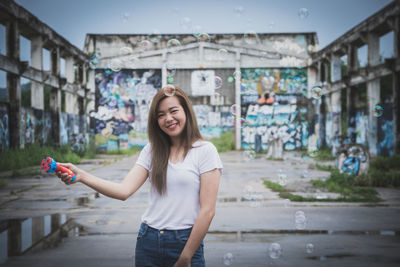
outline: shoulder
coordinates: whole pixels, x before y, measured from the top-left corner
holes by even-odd
[[[200,140],[193,143],[192,148],[192,149],[203,152],[213,152],[213,151],[217,152],[217,150],[213,143],[209,141],[201,140]]]

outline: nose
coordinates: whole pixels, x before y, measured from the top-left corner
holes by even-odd
[[[166,119],[167,123],[168,121],[172,121],[173,119],[172,115],[168,113],[166,115]]]

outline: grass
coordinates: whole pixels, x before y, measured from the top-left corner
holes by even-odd
[[[380,156],[375,158],[370,161],[370,166],[369,170],[367,174],[357,176],[355,179],[355,184],[362,186],[387,187],[392,188],[400,188],[400,155],[395,155],[391,157],[384,157]]]
[[[378,202],[382,200],[377,196],[377,192],[372,188],[368,187],[362,187],[354,185],[354,177],[350,177],[344,174],[341,174],[337,171],[332,171],[331,175],[326,181],[316,180],[312,180],[312,185],[317,188],[323,188],[331,192],[339,193],[341,197],[334,199],[329,198],[323,199],[316,198],[312,197],[305,197],[293,194],[283,186],[273,182],[264,179],[264,185],[268,188],[275,192],[278,192],[280,197],[284,199],[288,199],[292,201],[299,202],[368,202]]]
[[[40,165],[42,161],[45,157],[50,156],[59,162],[65,162],[78,163],[82,160],[77,154],[72,151],[68,145],[60,147],[46,146],[41,146],[38,144],[33,144],[29,145],[26,145],[24,149],[12,149],[5,151],[0,154],[0,171],[16,171],[28,167],[37,166],[40,170]]]
[[[312,185],[317,188],[322,188],[326,189],[331,192],[339,193],[345,201],[356,202],[376,202],[381,201],[376,190],[370,187],[362,186],[357,185],[356,181],[356,177],[342,173],[337,170],[331,172],[330,177],[324,181],[320,180],[313,180]]]
[[[310,163],[308,166],[309,169],[315,169],[323,171],[331,171],[335,170],[335,167],[334,167],[330,165],[323,165],[316,163],[317,164]]]
[[[218,151],[219,152],[223,152],[230,151],[235,149],[234,140],[234,133],[232,132],[226,132],[221,134],[220,138],[213,138],[210,140],[216,147]]]
[[[142,150],[142,147],[138,146],[132,146],[131,148],[127,150],[123,150],[107,151],[106,154],[111,155],[122,155],[131,156]]]
[[[6,183],[3,179],[0,179],[0,188],[6,187],[7,184]]]

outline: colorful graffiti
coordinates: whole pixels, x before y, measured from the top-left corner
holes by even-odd
[[[8,120],[9,122],[8,113],[8,108],[5,106],[0,106],[0,151],[4,151],[8,149],[9,149],[10,145],[9,143],[10,138],[9,133],[9,125]]]
[[[200,129],[201,134],[204,138],[209,139],[214,137],[218,137],[224,132],[233,131],[234,118],[230,112],[229,107],[220,107],[221,111],[213,111],[216,107],[205,105],[194,105],[193,108],[196,115],[196,119]]]
[[[290,150],[299,149],[307,145],[308,131],[309,126],[305,115],[308,111],[307,107],[297,104],[298,99],[303,99],[307,91],[307,78],[306,71],[302,69],[282,68],[284,69],[265,69],[241,69],[241,99],[243,119],[242,132],[242,148],[252,148],[259,152],[259,151],[268,149],[268,143],[276,139],[277,135],[281,139],[284,150]]]
[[[378,155],[385,156],[393,156],[394,154],[394,138],[393,115],[393,104],[389,102],[386,102],[384,106],[385,110],[382,116],[378,118]]]
[[[107,73],[97,68],[95,77],[96,89],[96,102],[95,109],[89,113],[91,120],[90,124],[91,132],[95,133],[96,144],[98,148],[106,150],[113,150],[126,149],[134,145],[144,146],[147,142],[147,120],[149,108],[153,97],[161,87],[161,70],[132,70],[126,69],[115,72]]]
[[[367,173],[369,168],[369,161],[370,157],[368,152],[366,148],[362,145],[358,144],[346,144],[341,147],[338,152],[337,162],[337,166],[341,173],[346,173],[352,175],[356,175],[360,174]]]

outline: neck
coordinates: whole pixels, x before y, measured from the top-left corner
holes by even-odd
[[[172,147],[174,148],[178,148],[182,145],[182,141],[180,137],[173,137],[175,138],[171,138],[172,144],[171,148]]]

